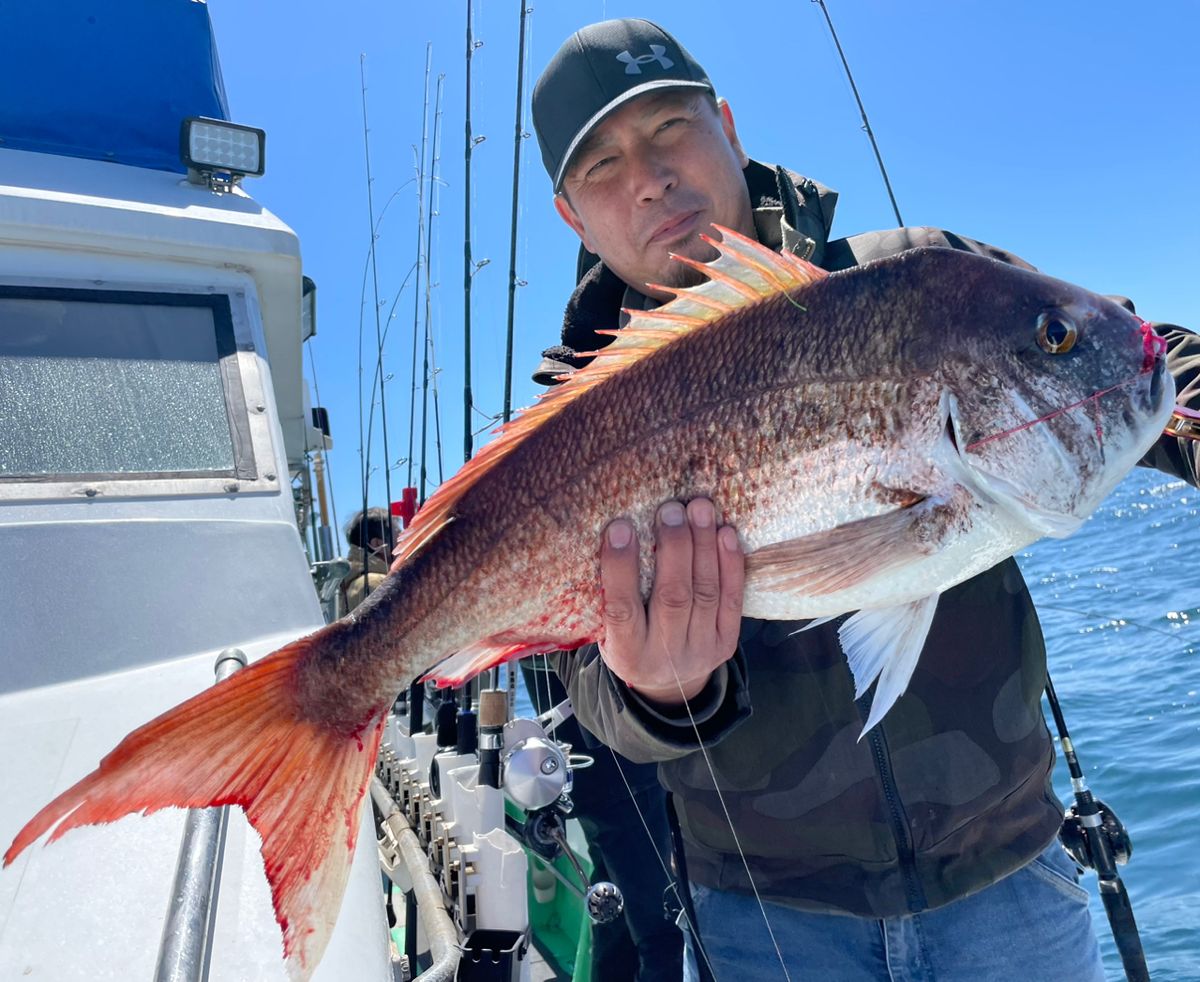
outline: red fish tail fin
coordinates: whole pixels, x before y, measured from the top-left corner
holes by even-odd
[[[370,778],[386,709],[383,705],[356,729],[342,730],[308,718],[297,708],[297,663],[327,635],[322,631],[289,645],[206,690],[129,734],[91,773],[42,809],[18,834],[3,857],[5,866],[51,828],[50,843],[74,827],[110,822],[134,812],[148,814],[166,807],[198,808],[239,804],[262,839],[262,851],[276,917],[283,932],[284,951],[292,977],[307,978],[320,959],[337,917],[358,831],[360,803]]]

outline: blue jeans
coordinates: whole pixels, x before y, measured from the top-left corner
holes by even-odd
[[[1056,841],[1029,864],[978,893],[945,906],[915,915],[882,919],[804,912],[770,903],[765,907],[786,968],[784,972],[755,897],[693,885],[692,893],[704,949],[717,982],[809,982],[1090,982],[1104,982],[1105,978],[1088,908],[1088,894],[1079,884],[1075,864]],[[697,979],[693,950],[689,936],[684,971],[685,982]]]

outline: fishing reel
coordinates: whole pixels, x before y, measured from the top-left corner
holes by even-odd
[[[553,804],[527,814],[521,833],[522,840],[536,853],[549,863],[561,855],[567,859],[584,887],[583,896],[585,908],[591,921],[597,924],[609,924],[622,915],[624,908],[623,894],[614,883],[607,881],[591,882],[582,866],[571,850],[566,839],[565,820],[571,809],[570,799],[565,795]]]
[[[1101,799],[1093,799],[1098,813],[1080,816],[1077,803],[1067,810],[1059,834],[1061,843],[1077,864],[1083,868],[1096,869],[1097,865],[1086,831],[1087,827],[1096,828],[1106,841],[1113,860],[1117,865],[1127,864],[1132,854],[1132,842],[1127,830],[1115,813]]]
[[[585,905],[590,919],[596,924],[608,924],[615,920],[623,913],[624,905],[623,896],[615,884],[607,881],[599,881],[589,887],[585,896]]]
[[[570,797],[574,769],[592,764],[591,757],[571,753],[570,745],[555,741],[547,732],[568,716],[571,711],[568,700],[537,719],[515,719],[505,725],[502,783],[508,797],[525,811],[526,817],[519,834],[527,846],[548,863],[562,856],[570,863],[583,887],[583,900],[592,923],[607,924],[621,916],[624,909],[623,895],[616,885],[607,881],[591,882],[567,841],[566,820],[574,807]]]
[[[592,759],[584,755],[571,753],[571,745],[555,740],[551,734],[557,726],[573,714],[570,701],[566,700],[535,719],[517,718],[505,723],[503,734],[502,784],[507,795],[527,813],[547,808],[572,791],[574,770],[591,765]]]
[[[571,767],[568,754],[560,745],[543,735],[528,735],[511,745],[507,741],[509,734],[506,732],[506,747],[512,746],[503,755],[502,784],[509,797],[525,811],[532,812],[548,807],[570,792],[573,783]],[[513,722],[529,722],[520,720]]]

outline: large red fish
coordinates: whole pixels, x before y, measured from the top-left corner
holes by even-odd
[[[84,779],[58,796],[22,829],[4,856],[6,865],[40,835],[171,806],[241,805],[262,839],[266,871],[292,975],[306,979],[321,956],[339,906],[383,720],[397,692],[434,664],[440,681],[459,681],[503,659],[599,639],[603,630],[596,555],[600,531],[614,515],[632,518],[642,539],[644,588],[651,584],[653,514],[662,500],[710,496],[747,553],[746,616],[779,619],[826,618],[857,610],[840,632],[860,693],[878,679],[869,726],[902,694],[923,643],[938,595],[1046,534],[1068,534],[1095,508],[1162,431],[1174,400],[1159,341],[1140,320],[1104,298],[1034,273],[956,250],[918,250],[833,275],[723,230],[718,259],[703,268],[710,279],[655,311],[640,313],[592,363],[523,414],[427,503],[402,541],[388,580],[349,617],[287,646],[130,734]]]

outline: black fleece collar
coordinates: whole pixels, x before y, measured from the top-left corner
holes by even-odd
[[[772,249],[787,248],[820,265],[831,227],[838,192],[784,168],[751,160],[744,170],[759,240]],[[612,335],[600,335],[595,331],[623,326],[620,312],[623,307],[644,309],[654,302],[628,286],[597,257],[581,248],[578,269],[580,279],[564,311],[561,344],[546,349],[532,379],[541,385],[556,385],[557,377],[588,364],[590,356],[581,352],[594,352],[612,342]]]

